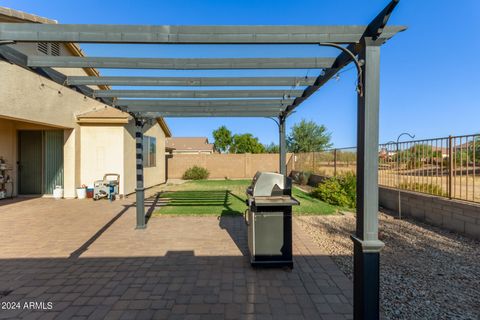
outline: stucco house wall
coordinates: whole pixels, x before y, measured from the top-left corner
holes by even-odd
[[[20,130],[56,130],[57,128],[50,126],[25,122],[2,118],[0,116],[0,155],[7,163],[8,170],[7,174],[14,182],[18,181],[18,168],[16,164],[18,160],[18,139],[17,132]],[[13,184],[13,195],[17,195],[17,183]],[[7,185],[7,192],[9,196],[12,192],[11,185]],[[67,143],[64,148],[70,146]],[[0,111],[2,106],[0,103]]]
[[[96,124],[80,126],[77,122],[77,116],[98,109],[102,109],[106,106],[98,101],[87,97],[73,90],[58,84],[21,67],[0,61],[0,140],[0,156],[4,156],[13,169],[11,176],[16,180],[18,175],[16,166],[17,156],[17,130],[36,128],[40,130],[51,129],[64,129],[64,191],[65,197],[76,197],[75,189],[83,184],[90,185],[96,180],[101,179],[104,173],[111,172],[118,172],[121,176],[121,182],[120,193],[125,194],[134,192],[135,186],[135,127],[133,121],[125,125],[112,125]],[[145,168],[145,188],[165,182],[165,142],[165,132],[157,122],[145,128],[146,134],[157,137],[157,167]]]
[[[64,188],[66,197],[75,197],[75,187],[79,185],[80,169],[80,144],[79,127],[76,122],[76,115],[96,108],[105,107],[102,103],[82,95],[77,92],[15,65],[0,60],[0,117],[20,122],[65,129],[64,162]],[[16,170],[12,176],[17,177]],[[13,165],[17,161],[12,158]]]
[[[82,125],[80,130],[81,134],[81,141],[86,143],[81,143],[81,161],[81,175],[80,182],[88,186],[93,186],[94,181],[102,179],[104,174],[111,173],[120,174],[120,183],[119,190],[120,194],[124,194],[124,188],[125,184],[123,180],[124,162],[123,155],[130,150],[124,150],[123,140],[124,128],[122,125]]]
[[[156,137],[157,144],[156,147],[156,167],[144,167],[144,187],[147,188],[166,182],[166,177],[165,143],[165,133],[157,121],[145,125],[143,131],[146,136]],[[129,152],[125,152],[124,161],[125,166],[124,177],[126,183],[125,194],[129,194],[134,192],[136,187],[136,156],[135,152],[136,148],[135,134],[136,128],[133,120],[125,127],[124,144],[125,150],[130,150]]]

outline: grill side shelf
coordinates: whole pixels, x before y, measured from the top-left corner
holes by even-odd
[[[253,201],[254,205],[258,207],[269,206],[286,206],[299,205],[300,203],[298,200],[292,197],[288,196],[275,196],[271,197],[253,197]]]

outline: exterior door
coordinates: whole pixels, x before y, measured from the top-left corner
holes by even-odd
[[[42,140],[43,132],[41,131],[19,131],[19,163],[18,167],[19,181],[19,194],[42,194],[42,180],[43,138]]]
[[[44,161],[43,159],[44,167],[43,192],[45,194],[52,194],[56,186],[63,186],[63,142],[64,144],[63,130],[46,130],[44,133]]]

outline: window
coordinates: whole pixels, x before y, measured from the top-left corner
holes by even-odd
[[[143,139],[143,163],[144,167],[156,167],[156,138],[154,137],[148,136],[144,136]]]

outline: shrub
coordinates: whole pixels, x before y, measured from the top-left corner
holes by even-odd
[[[408,190],[425,193],[435,195],[443,196],[447,196],[448,194],[447,193],[443,191],[442,187],[438,185],[429,183],[407,182],[401,182],[399,186],[400,189]]]
[[[186,180],[198,180],[207,179],[209,175],[209,171],[205,168],[197,166],[193,166],[185,171],[182,178]]]
[[[311,174],[310,172],[301,172],[299,175],[298,183],[302,185],[307,185]]]
[[[292,176],[293,180],[297,183],[301,185],[305,185],[308,183],[311,173],[309,172],[305,172],[301,171],[303,172],[295,172]]]
[[[333,177],[326,179],[318,185],[318,187],[313,190],[311,194],[315,197],[330,204],[339,206],[343,207],[354,208],[356,205],[356,178],[355,174],[351,173],[347,173],[341,176]]]

